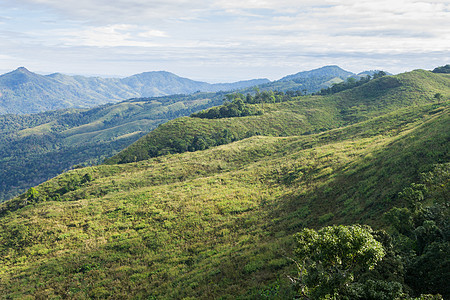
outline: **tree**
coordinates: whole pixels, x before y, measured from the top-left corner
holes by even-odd
[[[309,299],[339,298],[339,295],[346,292],[350,284],[354,282],[357,276],[374,267],[383,257],[385,253],[382,244],[373,237],[371,228],[367,226],[351,225],[353,226],[344,226],[340,225],[325,227],[317,231],[310,229],[304,229],[295,235],[296,241],[296,247],[295,251],[299,264],[299,275],[298,282],[300,285],[300,292],[304,298]]]
[[[444,66],[437,67],[431,72],[435,73],[450,73],[450,64],[448,64]]]
[[[439,103],[440,103],[443,97],[441,93],[436,93],[434,96],[434,97],[438,102]]]
[[[27,191],[26,196],[27,200],[32,203],[35,202],[37,202],[39,198],[39,192],[33,187],[32,187]]]
[[[412,184],[400,193],[398,199],[408,207],[399,208],[395,207],[386,213],[386,219],[390,223],[396,255],[402,258],[405,263],[405,283],[412,289],[412,293],[418,296],[423,293],[440,294],[446,299],[450,299],[450,287],[447,282],[450,275],[450,207],[449,203],[450,163],[436,165],[432,171],[421,174],[421,182]]]

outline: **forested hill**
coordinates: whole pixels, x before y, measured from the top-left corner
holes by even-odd
[[[348,90],[325,96],[284,97],[280,94],[243,98],[238,94],[219,109],[215,119],[202,118],[210,113],[180,118],[162,125],[124,152],[135,162],[79,168],[60,175],[0,205],[0,293],[4,298],[135,299],[410,299],[441,299],[450,297],[448,282],[450,257],[449,215],[450,149],[450,76],[423,71],[415,71],[395,76],[385,76]],[[287,100],[279,103],[255,103],[259,99]],[[158,148],[157,157],[148,158]]]
[[[258,79],[231,83],[217,84],[195,81],[177,76],[169,72],[147,72],[124,78],[109,78],[74,76],[70,76],[58,73],[44,76],[32,72],[21,66],[16,70],[0,76],[0,114],[20,114],[35,113],[44,111],[68,108],[86,108],[112,102],[116,102],[135,97],[148,97],[178,94],[190,94],[198,91],[211,92],[234,90],[269,82],[267,79]]]
[[[450,82],[448,77],[423,70],[419,70],[394,76],[386,76],[373,80],[355,88],[324,97],[318,96],[307,96],[299,97],[297,101],[290,101],[264,107],[265,103],[245,105],[258,108],[260,115],[234,119],[225,118],[213,119],[202,119],[194,117],[177,119],[162,125],[117,155],[107,160],[107,163],[120,163],[137,161],[169,153],[176,153],[208,148],[256,135],[286,136],[307,134],[320,132],[366,120],[394,110],[414,105],[421,105],[437,101],[435,94],[441,94],[444,98],[449,96]],[[269,94],[265,102],[283,101],[283,98],[277,98],[275,94]]]

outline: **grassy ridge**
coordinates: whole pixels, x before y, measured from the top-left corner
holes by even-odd
[[[288,284],[284,275],[293,267],[288,259],[292,233],[305,226],[316,227],[328,224],[362,222],[380,227],[380,217],[395,201],[394,195],[417,176],[418,172],[438,162],[449,161],[448,142],[449,109],[447,104],[431,104],[407,108],[363,122],[317,134],[290,137],[256,136],[203,151],[162,156],[140,162],[118,165],[105,165],[74,170],[59,176],[37,187],[38,199],[34,205],[24,195],[1,205],[0,291],[9,298],[26,296],[83,298],[130,297],[227,299],[261,297],[269,292],[270,286]],[[87,173],[91,180],[82,182]],[[50,200],[57,193],[59,201]]]
[[[259,105],[264,111],[263,115],[247,117],[226,119],[211,119],[185,118],[177,119],[162,125],[120,153],[105,162],[110,164],[133,162],[171,153],[200,150],[242,139],[254,135],[277,136],[285,136],[315,133],[366,120],[395,110],[413,105],[420,105],[436,102],[434,95],[439,92],[446,100],[450,95],[450,82],[448,77],[423,70],[418,70],[394,76],[387,76],[376,79],[356,88],[325,97],[316,96],[300,97],[295,101],[283,103]]]
[[[239,140],[255,135],[274,136],[283,136],[298,135],[311,132],[321,131],[335,127],[342,123],[337,116],[336,110],[332,107],[325,105],[320,97],[301,97],[301,100],[290,102],[274,104],[264,104],[265,113],[260,116],[252,116],[237,118],[211,119],[190,118],[186,117],[177,119],[160,126],[146,136],[117,155],[105,162],[109,164],[138,161],[170,153],[184,152],[188,150],[193,151],[189,148],[193,146],[195,150],[203,150],[195,148],[199,138],[205,144],[203,149]]]

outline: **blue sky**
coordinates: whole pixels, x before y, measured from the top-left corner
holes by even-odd
[[[418,68],[430,69],[450,62],[450,1],[380,0],[376,1],[296,0],[83,0],[0,0],[0,72],[6,72],[22,66],[39,73],[61,72],[65,74],[126,76],[147,71],[167,70],[183,77],[211,82],[226,82],[256,78],[278,79],[286,75],[327,65],[338,65],[350,71],[357,72],[372,69],[383,69],[394,74]]]

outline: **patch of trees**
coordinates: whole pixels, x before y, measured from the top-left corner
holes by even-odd
[[[201,111],[190,115],[191,117],[213,119],[236,117],[240,117],[256,115],[262,115],[263,110],[250,104],[278,103],[283,102],[290,101],[294,98],[302,95],[301,91],[289,91],[285,92],[279,91],[266,91],[260,92],[260,89],[255,89],[255,95],[248,93],[244,95],[241,93],[234,93],[225,95],[224,104],[220,106]]]
[[[177,153],[191,152],[203,150],[213,147],[230,143],[239,140],[238,134],[233,132],[228,129],[223,129],[225,130],[217,131],[209,135],[205,134],[187,135],[188,136],[170,138],[163,143],[149,143],[136,148],[130,153],[126,153],[117,160],[112,161],[111,159],[105,160],[105,163],[126,163],[144,160],[159,156]],[[259,134],[258,133],[248,132],[246,136],[247,137]]]
[[[450,73],[450,64],[448,64],[444,66],[437,67],[431,72],[435,73]]]
[[[387,75],[385,71],[380,71],[378,72],[373,74],[373,76],[368,75],[364,77],[361,77],[358,81],[357,79],[353,77],[349,77],[346,81],[340,83],[334,84],[331,87],[323,89],[316,94],[319,95],[328,95],[340,92],[346,90],[354,88],[362,85],[374,79],[380,78]]]
[[[87,172],[82,175],[78,173],[73,173],[62,177],[58,180],[58,184],[43,189],[31,187],[23,194],[14,199],[5,202],[0,208],[0,217],[6,214],[17,210],[26,206],[46,201],[61,201],[66,193],[77,190],[81,187],[90,183],[94,179],[91,173]]]
[[[290,278],[301,298],[308,299],[450,299],[450,287],[447,282],[450,277],[450,197],[450,163],[435,166],[433,171],[421,174],[421,182],[406,188],[399,194],[399,199],[405,206],[395,207],[385,214],[389,227],[388,232],[382,230],[374,231],[368,226],[353,225],[349,226],[330,226],[318,230],[304,229],[295,235],[296,244],[294,261],[297,265],[298,273]]]

